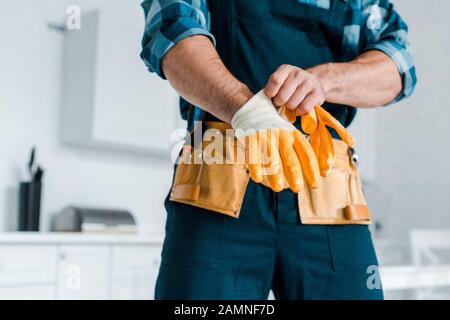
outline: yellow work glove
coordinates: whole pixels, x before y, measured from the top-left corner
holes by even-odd
[[[340,122],[324,109],[320,106],[316,106],[313,110],[306,114],[301,116],[301,122],[302,130],[310,136],[310,143],[318,160],[321,176],[325,177],[333,166],[336,158],[334,147],[331,134],[326,127],[330,127],[334,129],[345,143],[350,147],[354,147],[355,142],[351,134],[342,126]],[[282,107],[281,116],[291,122],[295,122],[296,116],[295,111]]]
[[[319,184],[319,167],[314,152],[305,136],[289,122],[280,117],[275,107],[262,90],[241,107],[232,118],[231,124],[235,131],[235,137],[245,146],[246,160],[246,165],[249,171],[251,179],[257,183],[263,183],[276,192],[280,192],[288,186],[293,192],[299,192],[303,186],[303,173],[309,185],[315,189]]]

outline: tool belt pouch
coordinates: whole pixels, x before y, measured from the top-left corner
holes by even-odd
[[[207,149],[213,141],[202,141],[201,145],[194,150],[190,148],[184,148],[177,165],[173,184],[170,196],[171,201],[182,203],[217,212],[237,218],[239,217],[240,211],[249,179],[249,175],[246,168],[242,165],[237,164],[236,161],[226,161],[225,153],[225,149],[226,140],[233,144],[233,148],[237,148],[233,137],[231,140],[223,139],[222,148],[219,152],[207,152],[212,150],[211,148]],[[211,153],[214,158],[215,162],[211,164],[211,157],[209,157],[210,161],[206,161],[206,153]],[[197,161],[193,161],[197,157]]]
[[[371,224],[371,214],[368,207],[363,190],[359,171],[356,165],[352,162],[348,147],[340,140],[333,140],[336,153],[336,161],[334,166],[325,178],[321,176],[320,187],[316,189],[310,188],[305,181],[305,187],[298,195],[298,202],[301,220],[305,224]]]

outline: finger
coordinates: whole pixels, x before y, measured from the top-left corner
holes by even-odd
[[[301,82],[300,82],[295,91],[291,96],[289,100],[286,103],[287,108],[292,110],[296,110],[308,94],[312,91],[313,87],[309,82],[303,81]]]
[[[289,100],[294,93],[301,82],[301,79],[298,74],[299,73],[291,72],[273,99],[273,103],[277,106],[285,105]]]
[[[265,88],[265,94],[270,98],[274,98],[278,93],[284,83],[288,77],[291,69],[288,66],[282,65],[271,75]]]
[[[298,115],[302,115],[311,111],[315,106],[320,105],[324,102],[322,97],[317,90],[312,90],[304,99],[299,105],[296,110]]]
[[[329,171],[330,171],[334,164],[336,157],[333,143],[332,138],[330,133],[326,127],[323,121],[319,121],[319,129],[318,127],[320,137],[319,156],[319,162],[320,172],[321,176],[326,177]]]
[[[279,144],[280,154],[283,166],[285,177],[291,189],[295,193],[300,192],[303,186],[303,176],[299,160],[294,148],[294,136],[292,131],[281,129],[280,132],[280,142]]]
[[[308,183],[313,189],[319,187],[320,180],[319,173],[320,175],[319,166],[316,157],[312,148],[308,141],[303,134],[299,130],[293,131],[294,137],[294,148],[298,157],[300,160],[301,167]]]
[[[317,106],[316,109],[317,114],[326,125],[334,129],[345,143],[350,147],[354,147],[355,143],[355,141],[353,137],[342,125],[342,124],[329,113],[326,110],[319,106]]]
[[[279,152],[278,140],[279,136],[278,134],[278,130],[267,130],[267,147],[268,165],[264,168],[266,169],[265,174],[267,174],[270,186],[273,191],[278,192],[282,191],[284,189],[285,183],[282,163]]]
[[[247,165],[251,179],[255,182],[258,183],[262,182],[263,178],[263,171],[261,161],[261,151],[258,139],[258,134],[255,133],[247,137],[246,143],[247,145]]]
[[[317,130],[318,122],[317,115],[314,109],[308,113],[301,116],[301,122],[302,130],[306,133],[310,135]]]

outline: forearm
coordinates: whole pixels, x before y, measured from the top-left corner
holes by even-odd
[[[317,66],[307,70],[318,78],[322,84],[326,93],[326,101],[333,103],[343,104],[363,108],[370,108],[385,105],[392,101],[398,96],[402,89],[402,80],[396,65],[389,57],[380,51],[373,50],[366,52],[351,62],[345,63],[331,63]]]
[[[162,62],[162,67],[165,75],[171,84],[184,99],[210,113],[229,124],[232,117],[236,111],[250,99],[253,95],[248,87],[235,78],[227,69],[218,55],[213,45],[209,39],[203,36],[192,36],[181,41],[168,51]]]

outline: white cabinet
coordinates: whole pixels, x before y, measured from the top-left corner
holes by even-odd
[[[32,287],[34,286],[16,287],[0,287],[0,300],[52,300],[56,298],[56,289],[54,285],[47,285],[45,286],[40,286]]]
[[[155,283],[152,282],[148,283],[142,282],[144,283],[137,283],[134,281],[116,281],[112,283],[112,300],[154,300],[154,287]]]
[[[106,246],[67,245],[59,246],[58,259],[58,299],[107,299],[108,295],[109,255],[110,248]]]
[[[112,290],[112,299],[142,299],[146,300],[154,298],[154,288],[160,263],[160,248],[144,246],[137,247],[123,246],[114,246],[113,251]]]
[[[0,287],[9,286],[9,287],[20,286],[26,284],[41,285],[54,284],[56,280],[55,276],[56,270],[56,247],[48,245],[39,246],[29,245],[0,245]]]
[[[138,0],[132,5],[127,1],[115,1],[113,5],[108,2],[97,4],[91,11],[83,10],[81,16],[82,26],[81,30],[68,30],[65,35],[62,113],[62,123],[61,130],[63,142],[94,147],[152,154],[169,154],[171,134],[178,122],[178,96],[168,83],[155,75],[149,73],[139,56],[141,50],[140,41],[144,27],[144,20]]]
[[[35,299],[54,299],[56,296],[56,247],[47,245],[40,246],[28,245],[18,245],[0,245],[0,300]]]
[[[13,234],[0,234],[0,300],[9,299],[102,299],[153,299],[155,285],[160,263],[160,256],[162,241],[162,236],[156,236],[149,238],[138,236],[119,236],[71,234],[51,234],[15,233]]]

